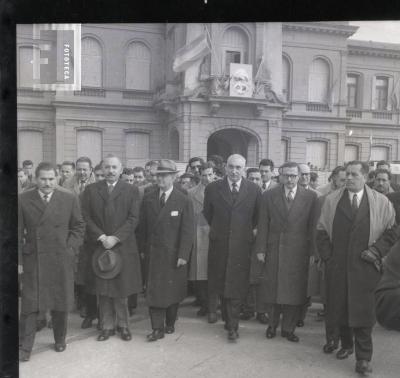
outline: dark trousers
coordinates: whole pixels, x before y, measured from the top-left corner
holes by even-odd
[[[298,306],[298,305],[275,304],[271,304],[269,312],[269,321],[270,321],[269,325],[274,328],[279,327],[280,317],[282,313],[282,321],[281,330],[287,332],[291,333],[295,330],[297,322],[298,322],[301,311],[302,305]]]
[[[101,319],[102,327],[105,330],[113,330],[116,325],[122,328],[128,328],[128,302],[127,298],[113,298],[105,296],[99,295],[99,307]]]
[[[212,292],[208,291],[208,312],[211,313],[216,313],[217,311],[220,298],[220,295],[217,293]]]
[[[341,347],[347,349],[353,349],[355,343],[355,352],[356,360],[365,360],[370,361],[372,357],[373,348],[372,341],[372,327],[361,327],[353,328],[346,326],[341,326],[339,330],[340,333]]]
[[[307,297],[307,302],[303,305],[301,307],[299,316],[299,320],[302,320],[304,323],[308,309],[311,305],[311,297]]]
[[[238,330],[239,321],[240,313],[240,308],[242,301],[241,299],[233,298],[226,298],[222,297],[222,316],[225,322],[226,326],[228,330]]]
[[[208,309],[208,281],[206,280],[196,280],[198,281],[194,281],[196,296],[200,303],[201,308]]]
[[[149,312],[151,321],[152,329],[155,330],[164,330],[164,326],[174,326],[177,318],[179,303],[170,305],[166,308],[153,307],[149,307]]]
[[[38,318],[39,312],[32,312],[34,313],[21,314],[20,323],[21,326],[20,333],[22,337],[20,341],[21,349],[29,353],[32,351],[33,346],[35,338],[36,330],[37,325],[36,324]],[[61,311],[51,311],[51,316],[55,343],[65,343],[65,339],[67,330],[67,312]]]
[[[139,295],[135,294],[133,294],[128,297],[128,308],[132,310],[137,308],[137,296]]]
[[[85,293],[84,300],[84,305],[86,309],[86,317],[93,319],[96,319],[98,316],[98,309],[97,296],[93,294],[91,294]]]
[[[267,306],[265,302],[264,302],[262,298],[260,289],[260,285],[250,285],[249,288],[248,295],[247,293],[246,299],[242,306],[242,312],[249,313],[266,313],[267,311]]]

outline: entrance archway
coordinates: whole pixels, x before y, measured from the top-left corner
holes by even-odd
[[[228,128],[217,131],[208,138],[207,145],[207,156],[214,155],[220,155],[225,161],[232,154],[236,153],[240,154],[246,158],[248,166],[257,166],[259,146],[257,138],[248,132],[232,128]]]

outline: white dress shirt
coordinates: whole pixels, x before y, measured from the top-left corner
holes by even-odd
[[[242,178],[237,182],[236,183],[236,188],[239,193],[241,182],[242,182]],[[233,181],[232,181],[228,178],[227,178],[230,190],[232,193],[232,187]]]
[[[45,201],[44,196],[47,195],[47,201],[46,201],[47,203],[51,201],[50,200],[54,192],[53,190],[51,193],[47,194],[44,193],[39,190],[38,191],[38,192],[42,200]]]
[[[284,186],[285,196],[287,199],[288,197],[289,192],[292,192],[293,196],[292,195],[293,199],[294,199],[296,195],[297,191],[297,184],[293,189],[289,189]]]
[[[362,190],[356,193],[354,192],[348,191],[350,201],[351,205],[353,200],[354,195],[358,196],[357,197],[357,207],[359,207],[362,199],[363,197],[364,191],[364,187]]]

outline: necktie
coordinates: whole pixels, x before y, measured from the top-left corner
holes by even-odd
[[[112,190],[113,192],[114,186],[113,185],[108,185],[108,193],[111,194]]]
[[[232,184],[232,196],[233,202],[235,202],[237,198],[238,194],[237,183],[235,182],[233,183]]]
[[[49,201],[49,195],[47,194],[46,193],[43,197],[43,201],[45,205],[47,205]]]
[[[265,191],[267,187],[265,181],[262,186],[262,190]]]
[[[353,217],[355,217],[357,213],[358,209],[358,207],[357,194],[354,194],[352,200],[352,211]]]
[[[85,182],[83,181],[80,182],[79,192],[82,193],[85,187]]]
[[[160,206],[162,209],[165,205],[166,199],[166,195],[164,191],[161,195],[160,200]]]
[[[287,200],[289,207],[291,206],[294,199],[293,195],[293,191],[290,190],[287,196]]]

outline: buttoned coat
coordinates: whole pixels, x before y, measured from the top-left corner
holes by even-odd
[[[107,182],[104,180],[87,186],[83,193],[82,206],[84,218],[87,224],[86,229],[86,240],[84,252],[89,254],[87,260],[91,268],[87,270],[86,281],[86,288],[87,292],[115,298],[122,298],[142,291],[142,287],[139,255],[136,241],[135,230],[137,226],[139,217],[139,194],[137,188],[120,180],[115,185],[114,189],[109,194]],[[114,279],[103,279],[95,275],[92,266],[92,253],[103,244],[97,239],[103,234],[117,237],[120,241],[111,249],[120,254],[122,261],[122,270]]]
[[[203,184],[199,183],[198,185],[188,190],[188,195],[192,202],[193,203],[195,223],[195,235],[193,249],[190,262],[189,273],[189,280],[207,280],[208,259],[209,237],[209,226],[203,214],[204,193],[205,187]]]
[[[19,232],[20,238],[19,251],[20,262],[23,266],[22,283],[22,312],[27,313],[50,310],[63,311],[68,311],[72,310],[74,298],[74,258],[83,240],[85,225],[81,215],[78,199],[72,194],[58,187],[54,191],[47,206],[39,195],[38,190],[33,189],[19,195]]]
[[[327,321],[338,326],[345,325],[352,327],[372,327],[376,321],[374,292],[380,279],[381,275],[371,263],[362,260],[361,253],[369,247],[370,229],[370,205],[365,190],[355,218],[352,217],[351,204],[347,190],[344,191],[336,207],[332,229],[332,242],[325,230],[319,230],[317,234],[317,242],[319,254],[325,263],[325,267],[327,291],[327,311],[326,315]],[[381,256],[385,256],[393,244],[397,236],[395,229],[388,229],[380,235],[373,245],[379,252]],[[374,191],[378,197],[383,195]]]
[[[138,234],[140,240],[141,250],[145,255],[147,276],[146,283],[146,299],[149,306],[164,308],[181,301],[187,296],[187,281],[188,265],[177,267],[177,262],[180,257],[188,263],[194,239],[194,216],[192,203],[187,196],[174,187],[164,206],[160,207],[160,191],[156,189],[144,195],[141,207]]]
[[[209,183],[205,190],[203,213],[210,227],[209,238],[208,271],[208,283],[209,291],[220,294],[227,298],[245,298],[248,290],[252,244],[254,239],[253,231],[256,227],[261,195],[260,188],[255,184],[243,178],[241,182],[237,199],[233,201],[231,192],[227,178]]]
[[[290,209],[288,209],[283,185],[279,185],[263,194],[254,253],[264,253],[266,257],[263,278],[260,283],[260,289],[261,295],[266,303],[294,305],[302,305],[306,302],[309,264],[310,257],[314,252],[315,247],[314,240],[317,210],[317,196],[315,192],[297,186],[297,191]]]
[[[83,191],[81,193],[80,189],[80,185],[79,180],[76,174],[69,179],[63,182],[61,186],[66,189],[70,190],[78,196],[82,197]],[[85,188],[89,185],[96,182],[94,174],[92,172],[86,182],[85,187]]]

